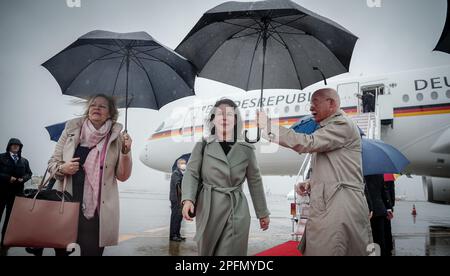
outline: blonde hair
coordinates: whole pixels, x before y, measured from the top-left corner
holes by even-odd
[[[108,96],[104,94],[97,94],[93,96],[86,102],[85,109],[83,116],[87,118],[89,114],[89,109],[90,105],[94,102],[96,98],[103,98],[107,100],[110,117],[110,118],[115,124],[117,121],[119,116],[119,112],[117,106],[117,104],[115,98]]]

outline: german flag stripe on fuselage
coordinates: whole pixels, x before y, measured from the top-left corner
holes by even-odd
[[[448,104],[433,105],[423,106],[416,106],[408,107],[394,108],[394,117],[399,118],[397,117],[419,116],[441,114],[450,114],[450,103]],[[196,126],[194,131],[194,127],[176,129],[160,132],[153,135],[148,140],[154,140],[176,136],[187,135],[192,135],[192,132],[199,133],[203,132],[203,126]],[[306,115],[301,115],[303,116],[282,117],[278,119],[278,124],[282,126],[290,126],[302,119]],[[350,115],[355,115],[357,112],[357,107],[346,107],[341,109]],[[252,120],[248,120],[244,122],[245,128],[256,128],[256,121]]]
[[[450,114],[450,103],[446,103],[448,104],[429,105],[417,106],[394,108],[394,117],[401,117],[422,116],[431,115],[446,114]]]

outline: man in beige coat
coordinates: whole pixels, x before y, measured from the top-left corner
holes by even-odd
[[[320,128],[313,135],[300,134],[281,126],[271,125],[267,116],[264,112],[259,113],[259,123],[264,132],[264,137],[270,141],[292,149],[300,153],[312,153],[312,175],[310,181],[310,191],[311,201],[310,215],[306,227],[305,234],[300,245],[304,255],[314,256],[323,255],[341,256],[346,255],[368,255],[367,247],[372,241],[369,219],[369,211],[365,197],[362,170],[361,139],[358,128],[346,115],[340,108],[340,100],[336,91],[332,89],[323,89],[315,92],[312,97],[310,109],[315,120],[320,124]]]

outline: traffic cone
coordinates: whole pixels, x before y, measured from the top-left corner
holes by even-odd
[[[415,205],[413,205],[412,213],[410,213],[414,216],[417,216],[417,213]]]

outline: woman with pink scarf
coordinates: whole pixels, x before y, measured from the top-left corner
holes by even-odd
[[[49,171],[56,174],[57,181],[55,188],[62,191],[64,180],[68,181],[66,191],[72,195],[75,201],[80,202],[80,211],[78,233],[78,243],[81,249],[81,256],[101,256],[106,246],[117,245],[119,233],[119,197],[117,180],[124,182],[129,178],[132,169],[131,148],[132,140],[128,134],[122,132],[122,125],[116,122],[118,117],[118,111],[114,100],[106,95],[98,94],[88,101],[84,116],[67,122],[64,130],[56,146],[54,153],[49,162]]]

